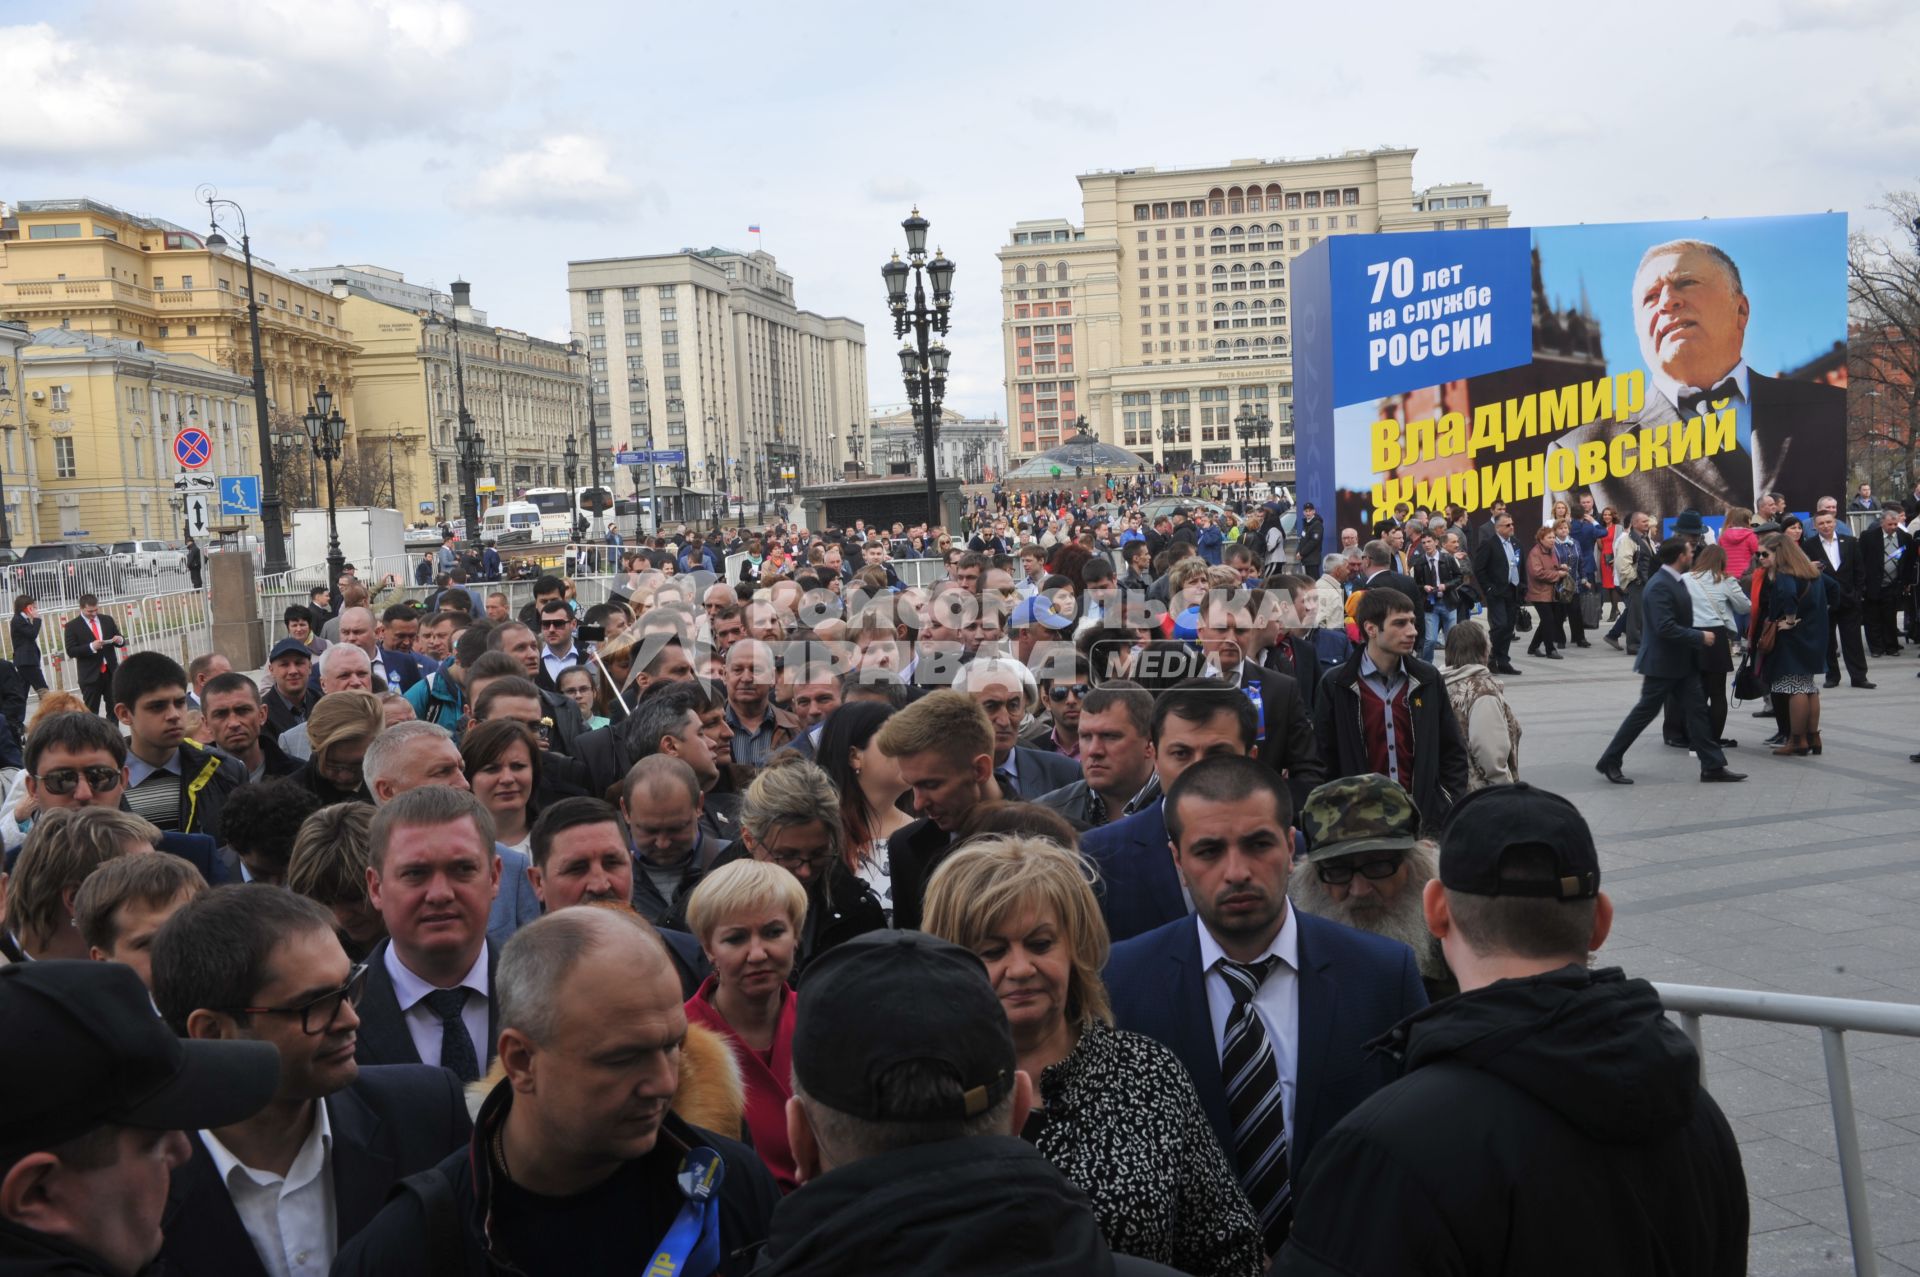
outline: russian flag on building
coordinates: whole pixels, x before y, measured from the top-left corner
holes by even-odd
[[[747,232],[757,234],[761,233],[761,227],[757,224],[752,224],[747,227]]]

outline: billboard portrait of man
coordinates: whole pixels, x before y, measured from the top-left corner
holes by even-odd
[[[1735,505],[1752,509],[1757,492],[1776,490],[1786,495],[1789,510],[1811,511],[1819,494],[1836,492],[1844,477],[1846,401],[1843,387],[1766,375],[1750,367],[1746,351],[1754,310],[1737,261],[1720,247],[1703,239],[1681,238],[1647,247],[1635,272],[1630,299],[1636,337],[1648,377],[1640,409],[1623,418],[1590,422],[1557,438],[1552,446],[1569,449],[1714,412],[1715,401],[1726,401],[1736,414],[1737,448],[1592,483],[1596,507],[1671,515],[1689,508],[1714,516]]]

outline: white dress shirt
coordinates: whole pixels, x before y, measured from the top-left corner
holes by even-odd
[[[423,1001],[437,989],[403,965],[395,948],[390,943],[385,950],[384,963],[412,1040],[423,1064],[441,1065],[442,1021]],[[476,960],[459,984],[472,991],[463,1008],[462,1020],[474,1045],[475,1057],[484,1075],[490,1057],[489,1022],[488,946],[483,940]]]
[[[1736,410],[1742,425],[1748,426],[1746,406],[1750,402],[1749,387],[1749,366],[1743,358],[1725,376],[1713,379],[1711,384],[1704,386],[1684,386],[1656,369],[1649,370],[1649,380],[1653,388],[1679,411],[1681,400],[1686,394],[1710,392],[1714,387],[1730,378],[1735,384],[1738,406]],[[1701,408],[1701,412],[1710,411],[1710,402]]]
[[[1280,959],[1259,985],[1252,1004],[1272,1045],[1282,1090],[1284,1118],[1290,1140],[1294,1129],[1299,1040],[1298,959],[1298,931],[1294,925],[1293,908],[1289,902],[1280,932],[1256,961],[1275,955]],[[1215,968],[1227,957],[1202,920],[1196,916],[1202,967],[1216,1054],[1223,1054],[1227,1023],[1234,1004],[1228,980]]]
[[[198,1133],[266,1271],[273,1277],[300,1277],[327,1274],[335,1257],[337,1230],[335,1193],[331,1172],[332,1136],[325,1101],[316,1101],[312,1128],[283,1178],[245,1165],[208,1129]]]
[[[565,669],[584,663],[578,649],[570,645],[566,650],[556,653],[550,648],[542,646],[543,667],[550,678],[557,684],[559,676]]]
[[[1816,538],[1823,552],[1834,569],[1838,571],[1841,565],[1841,550],[1840,539],[1837,534],[1832,539]]]

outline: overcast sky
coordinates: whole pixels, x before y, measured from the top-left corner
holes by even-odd
[[[207,181],[247,207],[257,252],[284,267],[373,262],[440,285],[464,274],[493,322],[564,340],[566,261],[717,245],[752,249],[756,222],[805,308],[865,322],[874,406],[902,399],[879,267],[902,239],[897,224],[917,200],[959,271],[949,404],[970,414],[1003,414],[994,254],[1017,219],[1080,215],[1075,175],[1095,168],[1216,164],[1239,157],[1302,157],[1381,145],[1418,146],[1414,182],[1485,181],[1521,224],[1846,210],[1861,228],[1884,191],[1920,185],[1920,6],[1901,0],[1756,0],[1752,3],[1622,0],[1588,11],[1544,3],[1111,4],[1098,11],[981,1],[941,7],[839,3],[495,3],[490,0],[103,0],[50,7],[0,0],[0,201],[85,195],[200,229],[193,189]]]

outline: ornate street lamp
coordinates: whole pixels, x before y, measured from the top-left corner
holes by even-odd
[[[331,597],[337,609],[340,598],[339,582],[345,560],[338,539],[334,462],[340,457],[347,423],[335,407],[333,396],[322,381],[317,386],[311,403],[303,419],[312,451],[324,463],[329,540],[327,559],[327,577]]]
[[[282,516],[277,470],[272,453],[272,441],[259,320],[260,306],[245,212],[235,201],[218,198],[216,189],[204,184],[195,194],[208,205],[211,228],[204,245],[209,249],[225,249],[229,243],[219,230],[218,208],[229,207],[240,220],[245,268],[252,367],[252,380],[258,443],[261,456],[261,518],[265,573],[269,575],[288,571],[286,539]]]
[[[566,440],[563,454],[568,491],[573,509],[572,532],[574,540],[581,541],[585,539],[584,521],[579,510],[577,479],[579,455],[575,436],[570,432]]]
[[[932,335],[949,333],[954,263],[938,250],[930,262],[925,255],[929,223],[915,208],[902,225],[907,241],[907,262],[895,255],[882,269],[897,338],[912,332],[915,339],[901,350],[902,372],[910,402],[919,409],[927,489],[929,528],[942,524],[938,495],[935,444],[939,405],[943,402],[950,354]],[[907,297],[909,279],[913,285],[913,299],[910,307]],[[932,306],[928,305],[927,286],[932,288]]]

